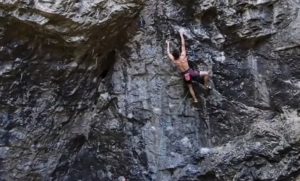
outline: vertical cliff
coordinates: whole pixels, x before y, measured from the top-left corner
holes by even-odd
[[[156,1],[127,0],[51,1],[5,1],[0,1],[0,165],[0,176],[2,180],[122,180],[155,180],[160,181],[183,180],[296,180],[300,172],[300,106],[300,65],[299,61],[300,25],[299,13],[300,2],[296,0],[248,0],[244,1],[226,0],[199,0],[195,1],[177,0]],[[213,91],[206,93],[201,83],[194,83],[197,94],[201,100],[201,105],[193,107],[191,98],[179,72],[166,57],[165,40],[172,40],[172,49],[179,48],[180,42],[178,30],[184,27],[190,65],[193,69],[213,71]]]

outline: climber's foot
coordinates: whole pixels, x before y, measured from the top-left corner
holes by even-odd
[[[193,100],[192,105],[194,107],[201,107],[200,102],[197,100]]]
[[[206,84],[205,89],[209,91],[210,90],[212,89],[211,85],[207,85]]]
[[[199,102],[193,102],[192,105],[192,109],[196,111],[198,111],[202,110],[202,106],[203,107],[201,103],[202,102],[197,101]]]

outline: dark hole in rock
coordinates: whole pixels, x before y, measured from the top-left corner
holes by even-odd
[[[212,8],[210,9],[205,12],[204,13],[201,18],[201,22],[205,25],[209,25],[211,23],[216,19],[217,15],[217,10],[214,8]]]
[[[78,136],[70,140],[70,142],[68,146],[69,150],[78,151],[83,144],[84,144],[86,140],[84,135],[78,135]]]
[[[100,75],[101,78],[105,78],[108,74],[116,61],[116,56],[115,58],[116,53],[115,50],[111,50],[113,51],[109,52],[105,58],[104,62],[103,60],[104,64],[102,69],[102,73]]]
[[[220,181],[216,176],[214,172],[209,172],[205,174],[206,175],[200,176],[198,178],[199,180],[203,180],[216,181]]]
[[[195,3],[195,1],[191,0],[176,0],[177,3],[188,6],[193,6]]]

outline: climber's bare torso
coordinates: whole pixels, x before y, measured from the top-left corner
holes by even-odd
[[[188,61],[187,56],[183,55],[181,55],[178,60],[175,60],[174,62],[175,64],[181,72],[185,72],[190,68],[188,64]]]

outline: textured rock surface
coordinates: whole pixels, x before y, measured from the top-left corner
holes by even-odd
[[[104,1],[100,0],[80,1],[13,1],[1,0],[0,5],[0,175],[2,180],[122,180],[183,180],[298,180],[300,173],[300,60],[300,19],[299,14],[300,0],[249,0],[245,1],[211,0],[188,1],[184,0],[149,1],[125,0]],[[186,31],[187,45],[191,65],[194,69],[214,71],[214,90],[209,94],[204,93],[201,84],[195,82],[196,93],[203,101],[200,109],[192,106],[190,97],[179,73],[166,57],[165,40],[171,39],[173,48],[178,48],[179,42],[178,29],[183,27]]]

